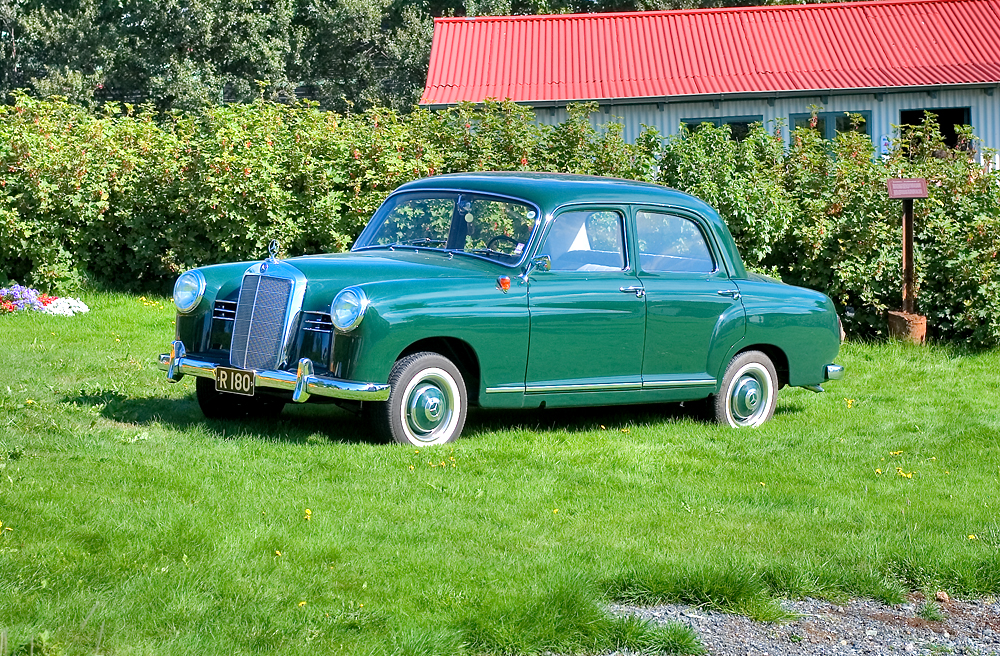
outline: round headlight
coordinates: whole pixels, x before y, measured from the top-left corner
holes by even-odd
[[[350,287],[341,291],[335,298],[331,305],[331,316],[333,325],[339,330],[345,332],[352,330],[360,324],[369,301],[362,289],[355,287]]]
[[[192,270],[184,273],[178,278],[174,286],[173,297],[176,307],[180,312],[185,313],[192,311],[198,304],[203,296],[206,286],[206,280],[201,272],[197,270]]]

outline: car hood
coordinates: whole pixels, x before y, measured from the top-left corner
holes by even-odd
[[[291,258],[285,261],[303,273],[309,281],[341,280],[348,284],[358,284],[388,280],[398,280],[466,277],[478,275],[497,275],[503,273],[514,275],[518,269],[463,254],[454,254],[427,249],[407,249],[385,250],[384,249],[336,254],[313,255]]]

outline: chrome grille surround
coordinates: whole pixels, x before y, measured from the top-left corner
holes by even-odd
[[[289,364],[294,331],[300,317],[306,282],[304,275],[288,263],[268,260],[250,267],[244,274],[236,309],[230,355],[230,364],[238,368],[260,370],[275,370],[284,368]]]

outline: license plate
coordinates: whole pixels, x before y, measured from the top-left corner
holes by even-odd
[[[254,395],[254,372],[245,370],[222,367],[215,368],[215,389],[218,391],[251,396]]]

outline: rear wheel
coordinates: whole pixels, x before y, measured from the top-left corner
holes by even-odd
[[[365,407],[374,428],[384,439],[417,446],[449,443],[458,438],[464,426],[467,408],[467,392],[463,378],[457,367],[447,358],[432,352],[421,352],[401,358],[394,366],[389,378],[390,394],[388,401],[377,403],[366,403]]]
[[[214,379],[198,377],[196,381],[196,394],[199,405],[204,415],[210,419],[223,419],[273,418],[280,414],[286,402],[280,398],[264,395],[246,396],[216,391]]]
[[[778,387],[777,376],[773,363],[762,351],[746,351],[735,356],[727,368],[718,394],[714,400],[714,414],[717,422],[735,427],[755,427],[761,425],[773,416],[776,405],[776,398]]]

